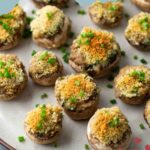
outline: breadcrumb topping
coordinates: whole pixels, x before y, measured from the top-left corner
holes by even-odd
[[[47,50],[43,51],[40,51],[38,52],[32,57],[29,69],[29,73],[30,72],[37,78],[42,78],[40,77],[44,76],[55,73],[59,70],[59,64],[58,60],[56,56],[53,52],[49,51],[45,51]]]
[[[54,6],[49,5],[47,6],[46,6],[36,12],[36,16],[34,20],[31,23],[31,29],[33,33],[33,35],[35,38],[38,37],[51,37],[58,33],[58,31],[62,29],[64,22],[65,15],[64,15],[63,11],[62,11],[56,7]]]
[[[112,144],[113,143],[117,143],[121,141],[124,137],[125,133],[129,131],[130,127],[129,128],[128,122],[126,118],[122,113],[118,107],[114,107],[110,108],[104,108],[97,110],[92,121],[90,125],[91,129],[91,135],[100,140],[100,142],[106,145]]]
[[[149,99],[146,105],[145,112],[145,117],[147,121],[149,126],[150,126],[150,101]]]
[[[36,108],[32,110],[32,111],[28,113],[25,119],[25,125],[28,131],[32,133],[33,134],[46,135],[44,136],[49,135],[54,136],[55,134],[56,133],[60,131],[62,124],[62,110],[61,108],[56,106],[52,106],[49,104],[47,105],[40,105]],[[43,119],[42,121],[41,123],[41,119]]]
[[[94,16],[95,16],[100,19],[104,20],[109,23],[114,23],[118,20],[115,19],[118,19],[122,17],[123,13],[123,4],[120,2],[104,2],[106,3],[101,2],[98,0],[97,1],[93,3],[90,7],[90,13]]]
[[[150,14],[148,13],[140,12],[142,13],[140,13],[129,20],[128,25],[125,31],[125,35],[129,41],[130,41],[135,45],[143,44],[145,45],[149,45],[150,43]]]
[[[16,5],[18,6],[15,6],[11,12],[5,15],[0,16],[0,44],[4,44],[7,45],[9,43],[14,41],[14,35],[17,36],[14,34],[18,33],[22,33],[24,28],[25,22],[25,14],[23,10],[20,6]]]
[[[56,94],[59,98],[61,101],[62,105],[67,105],[69,108],[74,107],[75,107],[78,102],[81,102],[89,99],[89,98],[93,93],[96,89],[97,91],[96,85],[93,80],[92,78],[85,74],[77,74],[73,75],[74,74],[67,76],[59,78],[56,82]]]
[[[74,43],[77,48],[75,49],[76,51],[84,54],[85,56],[85,62],[88,64],[95,64],[100,63],[103,65],[108,64],[111,60],[113,58],[119,53],[120,49],[117,43],[113,34],[106,31],[99,31],[92,29],[88,27],[84,27],[81,33],[78,37],[74,42]]]
[[[18,86],[22,84],[23,84],[23,83],[25,79],[25,75],[22,64],[18,58],[17,56],[13,55],[5,54],[7,55],[3,54],[0,54],[0,84],[1,92],[5,92],[3,93],[10,95],[16,93],[17,89],[18,91]]]
[[[138,66],[136,67],[132,67],[124,68],[125,72],[117,77],[116,82],[115,88],[116,87],[120,91],[123,96],[130,97],[130,98],[133,97],[143,95],[143,94],[148,92],[149,91],[150,83],[150,69],[146,67],[142,66]]]

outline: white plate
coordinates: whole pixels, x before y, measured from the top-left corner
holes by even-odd
[[[57,104],[56,99],[54,95],[54,87],[41,87],[34,84],[29,80],[28,86],[26,89],[16,100],[7,102],[0,102],[0,137],[10,144],[18,150],[55,150],[54,146],[50,145],[46,146],[39,145],[32,142],[25,134],[23,124],[26,113],[34,108],[36,104],[46,103]],[[68,116],[64,115],[63,125],[63,129],[58,144],[57,150],[84,150],[84,145],[88,143],[86,136],[87,121],[77,122],[79,121],[72,121]],[[146,124],[143,118],[143,113],[144,105],[140,106],[130,106],[125,104],[118,100],[117,104],[123,112],[127,117],[132,128],[133,133],[133,137],[139,137],[143,140],[140,144],[136,145],[132,142],[130,150],[136,147],[139,150],[144,150],[145,145],[150,143],[150,130]],[[127,24],[127,20],[125,18],[121,26],[114,29],[108,30],[115,33],[117,40],[120,44],[122,50],[126,51],[127,56],[122,58],[120,66],[131,65],[137,65],[141,64],[139,60],[134,60],[132,56],[136,55],[140,58],[144,58],[149,61],[150,52],[140,52],[135,49],[128,44],[124,37],[124,31]],[[71,18],[72,22],[72,29],[77,35],[81,30],[83,26],[90,26],[95,28],[99,28],[91,22],[88,15],[80,15],[76,13],[79,8],[73,1],[68,8],[63,11]],[[26,39],[28,40],[23,40],[17,48],[7,51],[2,53],[10,53],[17,54],[26,66],[26,69],[28,69],[29,60],[31,59],[31,54],[32,50],[41,50],[43,49],[34,44],[31,39]],[[114,98],[114,93],[113,89],[109,89],[105,86],[110,82],[106,79],[100,79],[96,81],[98,86],[102,89],[100,97],[100,107],[108,107],[112,106],[109,101]],[[137,13],[140,12],[135,6],[131,4],[129,0],[125,0],[125,11],[132,16]],[[35,8],[30,0],[21,0],[20,3],[29,16],[31,12]],[[74,72],[69,65],[64,63],[65,69],[65,74],[70,74]],[[25,136],[26,140],[24,143],[19,143],[17,137],[21,135]],[[49,97],[48,99],[41,100],[40,96],[44,92],[48,93]],[[141,130],[139,126],[140,122],[144,124],[147,130]],[[53,51],[62,59],[62,53],[58,50]]]

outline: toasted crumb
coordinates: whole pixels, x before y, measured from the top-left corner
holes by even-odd
[[[61,127],[62,116],[62,112],[61,108],[57,107],[54,107],[48,104],[49,105],[38,105],[35,109],[28,113],[25,120],[25,124],[27,128],[27,130],[33,134],[40,134],[49,135],[53,136],[55,133],[60,131]]]
[[[95,138],[99,139],[101,143],[105,145],[114,144],[118,142],[122,139],[124,135],[130,128],[127,120],[118,107],[113,107],[111,108],[104,108],[97,110],[97,111],[94,116],[94,118],[91,123],[91,133]]]

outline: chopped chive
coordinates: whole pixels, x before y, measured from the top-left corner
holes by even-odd
[[[33,17],[31,17],[27,16],[26,19],[26,23],[29,25],[33,19]]]
[[[105,47],[105,44],[100,44],[100,47],[103,48]]]
[[[115,99],[111,99],[113,100],[110,100],[110,103],[114,105],[115,104],[117,103]]]
[[[37,52],[34,50],[33,50],[31,55],[34,56]]]
[[[90,148],[88,144],[85,144],[84,148],[85,146],[85,150],[90,150]]]
[[[78,80],[76,80],[75,83],[76,86],[79,86],[80,85],[80,81]]]
[[[3,22],[3,21],[0,20],[0,25],[2,25],[2,28],[5,29],[8,33],[12,34],[12,30],[13,30],[8,24]]]
[[[0,18],[7,19],[13,19],[15,17],[13,15],[9,14],[4,14],[6,15],[2,15]]]
[[[56,58],[49,58],[48,61],[49,64],[54,65],[56,62]]]
[[[48,51],[44,51],[40,56],[40,60],[44,60],[48,55]]]
[[[126,52],[125,51],[121,51],[121,54],[124,58],[126,56]]]
[[[43,93],[41,96],[41,100],[42,99],[48,98],[48,94],[47,93]]]
[[[37,125],[37,129],[42,129],[43,126],[41,120]]]
[[[0,68],[4,67],[5,63],[2,61],[0,61]]]
[[[85,93],[82,89],[79,93],[79,95],[81,98],[84,97]]]
[[[114,117],[109,123],[109,125],[108,123],[109,127],[113,128],[118,126],[120,122],[120,121],[118,117]]]
[[[68,63],[69,58],[70,54],[69,52],[65,52],[63,56],[63,59],[65,63]]]
[[[76,103],[77,102],[77,98],[74,96],[73,96],[69,99],[71,103]]]
[[[145,130],[146,129],[143,123],[142,123],[139,125],[142,130]]]
[[[49,12],[46,14],[49,20],[52,19],[53,15],[53,13]]]
[[[70,32],[69,35],[70,38],[73,38],[75,34],[74,32]]]
[[[126,13],[124,15],[126,19],[129,19],[130,17],[130,15]]]
[[[36,104],[35,107],[37,108],[39,105],[40,104]]]
[[[145,59],[141,59],[140,62],[143,64],[147,64],[148,63]]]
[[[32,33],[30,29],[29,28],[25,28],[25,31],[24,29],[22,37],[25,39],[29,38],[30,36],[31,38]]]
[[[138,56],[136,55],[133,57],[136,61],[138,58]]]
[[[53,145],[55,148],[59,146],[57,145],[59,144],[55,143]]]
[[[62,53],[65,53],[66,52],[66,48],[65,47],[61,47],[60,49]]]
[[[32,10],[32,14],[35,14],[37,12],[34,10]]]
[[[113,85],[112,84],[108,84],[106,85],[108,89],[109,88],[112,89],[113,87]]]
[[[137,77],[140,82],[141,80],[141,82],[145,80],[145,73],[142,71],[134,70],[130,75],[134,77]]]
[[[111,6],[107,9],[111,12],[118,10],[118,7],[114,5]]]
[[[82,9],[81,11],[81,9],[76,12],[81,15],[85,15],[86,13],[86,11]]]
[[[19,142],[24,142],[25,140],[24,136],[19,136],[18,139]]]

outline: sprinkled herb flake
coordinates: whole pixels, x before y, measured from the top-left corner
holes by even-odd
[[[37,52],[34,50],[33,50],[31,55],[34,56]]]
[[[0,18],[7,19],[11,19],[15,18],[14,15],[9,14],[5,14],[5,15],[0,16]]]
[[[114,105],[115,104],[117,103],[115,99],[111,99],[110,102],[110,103]]]
[[[52,145],[56,148],[59,146],[57,145],[59,144],[55,143]]]
[[[25,39],[29,38],[30,36],[31,38],[32,33],[30,29],[31,28],[25,28],[25,31],[24,29],[22,37]]]
[[[80,81],[78,80],[76,80],[75,83],[76,86],[80,86]]]
[[[79,95],[81,98],[85,96],[85,93],[82,89],[79,93]]]
[[[40,104],[36,104],[35,107],[37,108],[39,105]]]
[[[136,60],[138,59],[138,56],[136,55],[132,57]]]
[[[69,34],[69,37],[72,38],[74,37],[75,33],[71,31]]]
[[[43,127],[43,123],[46,118],[46,105],[44,104],[40,107],[41,111],[41,115],[40,113],[41,119],[38,123],[37,125],[37,129],[42,129]]]
[[[129,19],[130,17],[131,16],[127,13],[124,14],[124,15],[126,19]]]
[[[26,19],[26,20],[27,25],[31,25],[30,24],[33,19],[33,17],[31,17],[27,16]]]
[[[32,10],[32,14],[35,14],[37,12],[34,10]]]
[[[4,30],[5,29],[9,34],[12,34],[13,29],[6,23],[5,23],[1,20],[0,19],[0,24]]]
[[[24,136],[19,136],[18,139],[19,142],[24,142],[25,140]]]
[[[111,6],[107,9],[111,12],[117,11],[118,9],[118,7],[114,5]]]
[[[77,98],[74,96],[73,96],[68,100],[72,103],[76,103],[77,102]]]
[[[125,51],[121,51],[121,54],[124,58],[126,56],[126,52]]]
[[[108,123],[109,127],[113,128],[118,126],[120,121],[118,117],[114,117],[109,123],[109,125]]]
[[[85,15],[86,13],[86,11],[82,9],[78,10],[77,13],[81,15]]]
[[[140,62],[143,64],[148,64],[148,62],[144,59],[140,59]]]
[[[49,12],[46,14],[49,20],[51,20],[53,16],[53,13]]]
[[[141,82],[145,80],[145,73],[141,71],[136,70],[134,71],[130,74],[130,75],[134,77],[137,77],[140,82],[141,80]]]
[[[146,129],[143,123],[142,123],[138,126],[143,130],[145,130]]]
[[[112,86],[114,85],[110,84],[105,85],[108,87],[106,88],[112,89],[114,87]]]
[[[41,100],[42,99],[48,98],[48,94],[47,93],[43,93],[41,96]]]
[[[150,27],[149,22],[149,21],[148,17],[145,17],[139,21],[139,23],[144,30],[146,30]]]
[[[62,57],[65,63],[69,63],[68,62],[70,54],[69,51],[68,53],[65,47],[61,47],[60,49],[63,54],[63,56]]]
[[[40,60],[44,60],[48,55],[48,51],[44,51],[40,56]]]
[[[49,64],[54,65],[56,62],[57,61],[56,58],[49,58],[48,61]]]
[[[90,150],[90,148],[88,144],[85,144],[84,148],[85,146],[85,150]]]

